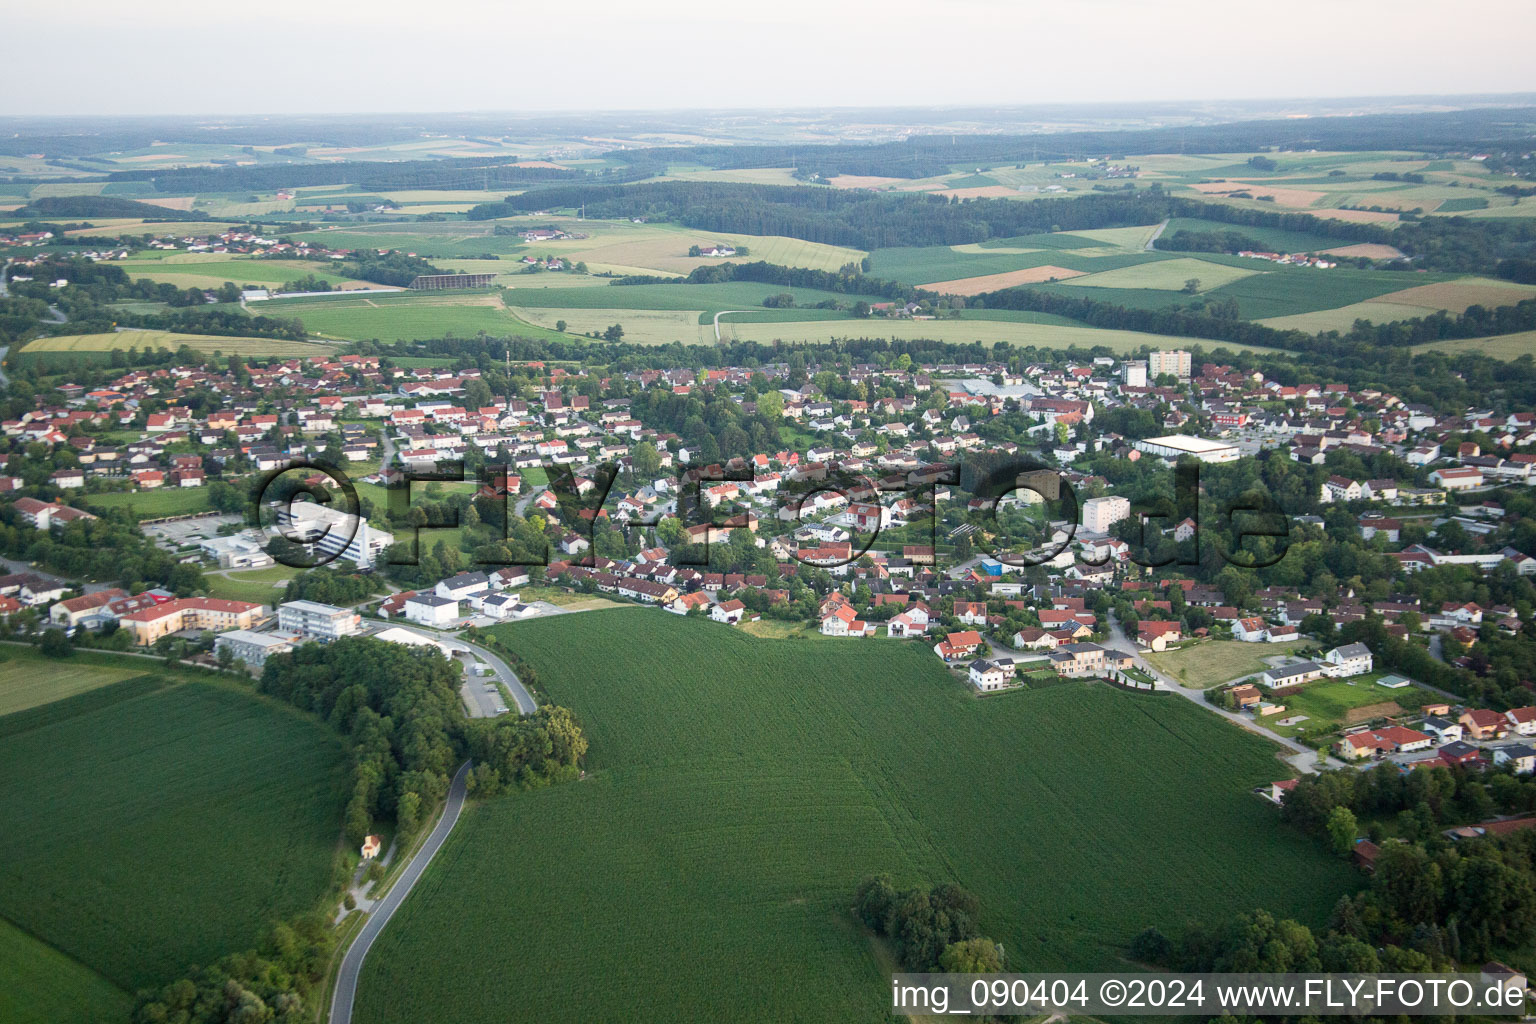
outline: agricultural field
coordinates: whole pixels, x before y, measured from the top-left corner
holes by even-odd
[[[1074,278],[1066,283],[1076,286],[1140,289],[1182,290],[1188,280],[1198,280],[1197,290],[1204,293],[1253,275],[1259,272],[1256,267],[1238,267],[1191,257],[1176,257]]]
[[[250,948],[270,922],[310,909],[326,888],[338,851],[347,762],[340,742],[325,726],[224,682],[193,681],[144,661],[142,676],[0,718],[0,853],[0,916],[127,992],[173,980],[193,964],[206,964],[231,951]],[[64,677],[76,670],[74,662],[61,662],[50,670]]]
[[[338,287],[371,287],[367,282],[361,282],[330,272],[325,264],[301,260],[239,259],[214,254],[178,253],[161,259],[125,260],[113,263],[135,280],[142,278],[183,288],[217,289],[226,282],[263,287],[274,287],[311,276]]]
[[[71,662],[69,672],[58,671],[58,663],[44,658],[28,648],[0,646],[0,717],[109,685],[143,673],[143,667],[127,664],[125,659],[112,659],[84,653]]]
[[[1464,277],[1390,291],[1371,299],[1334,308],[1264,319],[1261,323],[1278,328],[1291,328],[1315,332],[1325,330],[1347,331],[1358,318],[1378,323],[1421,317],[1442,309],[1458,314],[1475,304],[1489,308],[1514,304],[1536,296],[1536,288],[1511,282],[1475,277]]]
[[[591,332],[601,333],[611,325],[618,324],[624,328],[623,341],[630,344],[663,345],[679,341],[686,345],[713,345],[715,341],[713,326],[701,324],[702,310],[671,310],[529,308],[517,306],[510,311],[521,320],[549,330],[554,330],[557,323],[564,320],[567,333],[586,335]]]
[[[127,1021],[134,1002],[129,994],[89,968],[20,930],[0,917],[0,1019],[10,1024],[97,1024],[104,1021]]]
[[[22,352],[27,355],[105,353],[118,349],[124,350],[177,349],[184,345],[206,355],[216,354],[282,358],[322,356],[332,351],[329,345],[272,338],[201,335],[152,330],[133,330],[99,334],[69,335],[41,338],[28,342]]]
[[[1262,671],[1268,667],[1265,660],[1291,653],[1305,645],[1300,641],[1275,644],[1212,640],[1194,644],[1178,650],[1145,654],[1147,661],[1164,674],[1184,686],[1205,689]]]
[[[367,296],[269,300],[261,307],[273,316],[301,318],[310,333],[334,339],[395,341],[442,337],[449,333],[459,337],[471,337],[481,332],[496,336],[515,334],[533,337],[558,336],[521,322],[504,306],[499,293],[486,291],[458,293],[432,292]]]
[[[667,284],[612,286],[608,289],[586,288],[550,288],[528,297],[527,305],[546,310],[562,309],[685,310],[700,311],[700,323],[707,322],[715,312],[726,310],[767,310],[761,303],[770,296],[790,293],[799,306],[811,306],[826,300],[849,306],[861,299],[872,303],[882,301],[878,296],[864,296],[748,282],[697,285]],[[523,306],[523,296],[509,297],[509,301]]]
[[[1357,881],[1348,867],[1279,825],[1249,788],[1285,775],[1269,744],[1178,698],[1132,695],[1097,684],[1068,683],[979,701],[919,644],[761,638],[709,622],[625,609],[529,622],[491,631],[537,669],[551,700],[575,709],[591,742],[585,780],[473,805],[365,964],[355,1020],[378,1024],[448,1016],[461,1020],[546,1020],[551,1015],[588,1020],[889,1020],[884,966],[847,909],[854,886],[870,872],[890,871],[900,883],[955,881],[979,896],[982,931],[1006,944],[1011,965],[1024,970],[1123,968],[1124,944],[1150,922],[1177,928],[1196,899],[1209,919],[1261,905],[1316,925]]]
[[[963,319],[924,320],[800,321],[772,323],[730,323],[722,317],[722,338],[761,342],[828,341],[834,338],[889,338],[895,340],[921,339],[990,345],[1005,342],[1015,345],[1058,348],[1103,346],[1117,353],[1129,354],[1145,346],[1165,348],[1172,344],[1168,336],[1138,332],[1005,320],[973,319],[969,316]],[[1237,350],[1272,351],[1233,343],[1190,342],[1210,347]]]
[[[1471,339],[1459,339],[1429,343],[1419,347],[1414,351],[1442,351],[1452,353],[1474,351],[1500,360],[1512,360],[1528,355],[1536,357],[1536,330],[1513,334]]]

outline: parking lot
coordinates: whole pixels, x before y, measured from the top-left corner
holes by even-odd
[[[198,544],[202,540],[218,536],[220,528],[227,525],[240,525],[243,521],[241,516],[234,514],[209,513],[204,515],[142,525],[142,532],[160,547],[173,551]]]

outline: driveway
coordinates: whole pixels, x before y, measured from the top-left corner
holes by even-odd
[[[452,781],[442,816],[436,826],[390,890],[368,917],[363,927],[345,954],[338,972],[329,1018],[330,1024],[350,1024],[359,976],[366,957],[373,943],[408,896],[432,859],[441,848],[457,822],[465,800],[471,762],[467,761],[461,765]]]

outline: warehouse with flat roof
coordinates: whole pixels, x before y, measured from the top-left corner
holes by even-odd
[[[1144,439],[1134,443],[1137,449],[1148,454],[1174,462],[1182,456],[1188,455],[1208,463],[1222,463],[1235,461],[1241,456],[1238,447],[1231,443],[1187,435],[1169,435],[1160,437]]]

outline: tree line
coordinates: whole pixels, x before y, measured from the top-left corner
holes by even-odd
[[[1250,152],[1269,148],[1342,151],[1399,150],[1448,151],[1529,150],[1532,144],[1526,109],[1514,108],[1419,114],[1386,114],[1294,120],[1256,120],[1217,125],[1095,131],[1066,131],[1024,135],[962,135],[939,133],[915,135],[903,141],[875,144],[846,143],[832,144],[709,145],[612,151],[606,156],[654,174],[664,174],[669,164],[696,164],[718,169],[790,166],[827,179],[842,174],[918,178],[948,173],[954,166],[1078,159],[1090,154],[1205,153]]]

